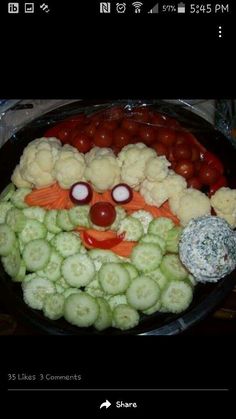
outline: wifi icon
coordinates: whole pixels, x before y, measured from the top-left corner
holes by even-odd
[[[143,4],[142,2],[134,2],[133,4],[132,2],[132,7],[133,5],[135,9],[135,13],[140,13],[141,10],[140,10]]]

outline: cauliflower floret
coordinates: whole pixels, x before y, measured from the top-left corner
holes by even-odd
[[[60,141],[53,137],[49,138],[42,137],[31,142],[24,150],[23,154],[20,159],[20,164],[19,170],[22,178],[37,188],[45,187],[49,186],[55,182],[55,178],[53,172],[54,165],[58,157],[61,147]]]
[[[95,157],[87,166],[85,170],[85,178],[93,184],[94,189],[98,192],[104,192],[107,190],[111,189],[120,182],[120,169],[117,162],[117,159],[109,154],[105,154],[107,155]]]
[[[64,145],[61,150],[58,158],[55,164],[54,171],[54,175],[60,186],[65,189],[69,189],[73,184],[79,181],[83,180],[83,178],[85,167],[85,160],[83,154],[79,153],[77,149],[69,145]]]
[[[15,168],[13,173],[11,177],[11,180],[17,188],[26,187],[32,188],[33,187],[32,183],[29,182],[24,179],[23,178],[20,171],[20,165],[17,165]]]
[[[178,194],[182,193],[187,187],[187,183],[184,177],[181,176],[177,174],[172,170],[169,170],[169,172],[168,176],[164,179],[163,184],[164,182],[164,187],[167,189],[168,197],[169,198]]]
[[[231,189],[227,187],[223,187],[218,190],[215,193],[211,198],[211,204],[215,211],[217,215],[224,219],[229,223],[232,228],[236,228],[236,189]]]
[[[145,167],[148,160],[152,157],[156,157],[156,152],[142,143],[135,144],[130,144],[124,147],[118,155],[118,163],[121,168],[121,181],[127,184],[135,190],[139,190],[141,182],[145,181]]]
[[[142,182],[140,189],[140,193],[143,197],[144,198],[146,203],[150,205],[154,205],[158,207],[159,207],[168,199],[168,195],[164,182],[151,182],[147,180],[146,180]]]
[[[115,157],[115,155],[111,148],[101,147],[93,147],[90,151],[85,154],[85,160],[87,165],[88,165],[96,158],[102,157],[109,156]]]
[[[203,193],[198,190],[191,188],[184,190],[180,196],[178,208],[175,212],[180,221],[182,226],[186,226],[191,219],[199,217],[205,215],[211,215],[211,210],[210,199]]]
[[[165,179],[167,177],[169,170],[168,168],[171,164],[166,158],[165,156],[157,156],[149,159],[146,163],[146,164],[144,172],[146,178],[150,181],[161,181]]]

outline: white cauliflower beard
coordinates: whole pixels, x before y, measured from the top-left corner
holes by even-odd
[[[118,163],[121,168],[121,181],[127,184],[135,190],[139,190],[141,182],[145,181],[145,167],[148,160],[152,157],[156,157],[156,152],[142,143],[135,144],[130,144],[124,147],[118,155]]]
[[[91,182],[94,188],[98,192],[104,192],[107,190],[111,189],[120,182],[120,169],[117,162],[116,158],[109,155],[102,157],[94,158],[87,166],[84,174],[87,181]]]

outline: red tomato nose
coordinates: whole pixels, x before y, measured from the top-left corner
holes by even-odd
[[[114,207],[111,203],[107,202],[98,202],[91,206],[90,211],[89,213],[91,222],[96,225],[102,227],[107,227],[111,225],[115,220],[116,216],[116,211]]]

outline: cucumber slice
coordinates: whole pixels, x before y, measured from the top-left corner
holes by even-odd
[[[163,290],[166,285],[167,285],[168,281],[168,280],[164,274],[163,274],[159,268],[157,268],[157,269],[146,274],[148,276],[155,280],[158,284],[161,290]]]
[[[43,239],[46,237],[47,233],[46,227],[42,223],[37,220],[30,219],[26,219],[26,221],[25,225],[23,229],[19,234],[19,238],[22,243],[25,244],[37,239]]]
[[[128,304],[127,302],[127,298],[125,294],[120,294],[118,295],[110,296],[107,301],[112,311],[119,305],[124,304]]]
[[[156,303],[148,309],[144,310],[143,309],[143,313],[146,315],[150,315],[156,313],[158,311],[160,311],[161,305],[161,301],[159,298]]]
[[[90,295],[94,297],[102,297],[104,296],[104,292],[97,278],[95,277],[97,279],[94,279],[86,286],[85,291]]]
[[[91,259],[87,255],[77,254],[68,257],[62,264],[62,274],[64,278],[69,285],[73,287],[77,287],[79,288],[85,286],[91,282],[95,274],[95,270],[94,265]]]
[[[133,280],[131,284],[127,290],[126,295],[128,303],[134,308],[142,311],[147,309],[153,306],[157,301],[160,297],[160,288],[156,282],[149,277],[145,276],[140,276]]]
[[[25,262],[27,270],[33,272],[38,271],[45,268],[49,261],[51,256],[51,247],[49,243],[45,240],[43,239],[36,239],[27,244],[26,245],[23,251],[23,258]]]
[[[141,222],[145,234],[147,233],[150,222],[153,220],[153,217],[151,213],[147,211],[143,210],[139,210],[132,213],[132,217],[136,218],[137,219]]]
[[[52,249],[49,261],[44,270],[39,271],[38,273],[40,276],[45,277],[50,280],[54,282],[58,280],[61,276],[61,266],[63,259],[62,257],[56,250]]]
[[[111,226],[110,225],[110,230],[118,231],[117,230],[119,229],[121,221],[126,217],[126,213],[125,209],[119,206],[116,206],[115,208],[116,212],[116,216],[115,220]]]
[[[67,210],[59,210],[57,216],[57,223],[58,227],[62,229],[64,231],[71,231],[74,229],[74,225],[71,222],[69,216],[69,211]]]
[[[14,206],[19,209],[27,208],[28,206],[25,201],[25,197],[33,190],[29,188],[19,188],[12,194],[11,199],[11,201]]]
[[[99,305],[96,299],[86,293],[83,292],[79,293],[73,294],[66,298],[64,308],[64,316],[67,321],[72,324],[79,327],[88,327],[93,325],[96,321],[98,317],[99,313]]]
[[[54,294],[46,295],[46,296],[43,303],[43,312],[45,316],[46,317],[52,320],[56,320],[62,317],[64,313],[64,303],[65,299],[63,295],[61,294],[56,293]]]
[[[62,232],[58,234],[51,240],[51,243],[61,255],[62,257],[66,257],[71,256],[79,252],[81,247],[81,240],[78,234],[69,232]]]
[[[167,279],[172,280],[183,280],[188,277],[188,272],[183,265],[180,260],[178,256],[174,254],[169,254],[164,256],[161,263],[160,268],[162,272],[166,277]]]
[[[174,313],[179,313],[187,309],[191,302],[193,297],[192,287],[184,281],[174,280],[176,281],[170,281],[169,283],[163,292],[161,298],[162,307],[169,312]]]
[[[96,271],[100,271],[99,270],[104,263],[112,262],[119,263],[120,261],[119,257],[113,252],[109,250],[97,249],[92,249],[88,252],[88,256],[93,260],[95,267]]]
[[[136,278],[139,274],[138,270],[130,263],[128,262],[124,262],[126,263],[122,263],[122,266],[128,271],[131,281]]]
[[[26,304],[32,308],[35,309],[41,310],[43,307],[44,301],[47,295],[54,294],[55,292],[55,287],[53,283],[47,279],[36,276],[35,278],[29,279],[31,280],[24,283],[23,292],[23,297]]]
[[[113,327],[117,328],[121,330],[126,330],[131,329],[138,325],[139,321],[139,313],[133,308],[126,304],[121,304],[116,307],[115,308],[112,314],[113,316]]]
[[[80,289],[71,287],[66,289],[63,292],[64,297],[66,298],[73,294],[79,293],[83,292]]]
[[[186,281],[193,287],[195,287],[197,284],[197,282],[194,276],[190,274],[188,274]]]
[[[132,262],[139,271],[145,272],[149,272],[157,268],[160,264],[162,259],[163,253],[159,245],[150,243],[141,243],[139,244],[133,248],[131,255],[131,260]]]
[[[65,280],[63,276],[61,276],[56,282],[55,286],[59,286],[63,288],[63,293],[67,288],[68,290],[69,286],[67,282]]]
[[[18,246],[15,245],[12,249],[10,253],[6,256],[2,257],[2,262],[4,269],[8,275],[12,278],[16,276],[18,273],[20,269],[21,263],[21,259],[20,252]]]
[[[57,222],[58,210],[50,210],[46,212],[44,223],[45,221],[45,225],[48,231],[54,234],[60,233],[62,230],[57,224]]]
[[[84,206],[76,206],[70,209],[69,212],[69,218],[73,226],[77,226],[89,228],[90,226],[90,221],[89,216],[90,206],[86,205],[82,205]]]
[[[15,191],[15,187],[13,183],[11,183],[7,185],[0,194],[0,201],[4,201],[5,202],[10,200],[12,195],[13,195]]]
[[[161,237],[165,240],[167,235],[167,232],[172,229],[175,225],[173,221],[169,218],[165,217],[161,217],[153,219],[149,225],[148,229],[148,233],[160,236]]]
[[[21,232],[25,226],[26,224],[26,218],[22,211],[16,208],[12,208],[7,212],[6,219],[6,223],[11,227],[13,231],[17,232]]]
[[[167,232],[166,239],[166,251],[172,253],[178,253],[179,249],[178,250],[179,245],[179,241],[183,230],[183,228],[179,226],[176,226]]]
[[[162,250],[163,254],[166,252],[166,244],[165,240],[161,237],[157,235],[151,234],[146,234],[141,238],[140,243],[149,243],[158,244]]]
[[[125,240],[130,241],[138,241],[144,234],[144,230],[142,225],[140,221],[132,216],[128,216],[121,221],[118,233],[119,234],[125,233]]]
[[[56,235],[50,232],[48,232],[47,231],[46,240],[50,242],[55,236]]]
[[[130,280],[128,272],[120,263],[115,263],[107,263],[103,264],[98,273],[99,283],[100,281],[101,286],[105,293],[112,295],[124,293],[130,284]]]
[[[10,254],[14,247],[17,242],[16,240],[16,236],[13,230],[6,224],[0,224],[0,255],[2,256],[6,256],[9,254]]]
[[[26,217],[26,218],[33,219],[40,221],[42,223],[44,223],[45,218],[46,214],[46,210],[45,209],[41,207],[35,206],[36,207],[31,207],[25,208],[24,207],[23,212]]]
[[[112,326],[112,313],[108,303],[107,302],[107,301],[102,298],[98,297],[97,300],[97,302],[99,306],[99,313],[97,318],[94,324],[94,326],[98,331],[102,331]]]
[[[21,259],[20,267],[18,272],[15,277],[12,277],[12,280],[15,282],[20,282],[24,281],[26,274],[26,266],[24,261],[22,260]]]
[[[34,278],[38,277],[39,276],[35,273],[31,273],[26,275],[25,275],[24,279],[21,284],[22,288],[23,290],[25,285],[25,284],[30,281]]]
[[[12,208],[13,208],[13,206],[11,202],[6,202],[2,201],[4,202],[0,202],[0,224],[1,224],[5,223],[6,219],[7,212]]]

